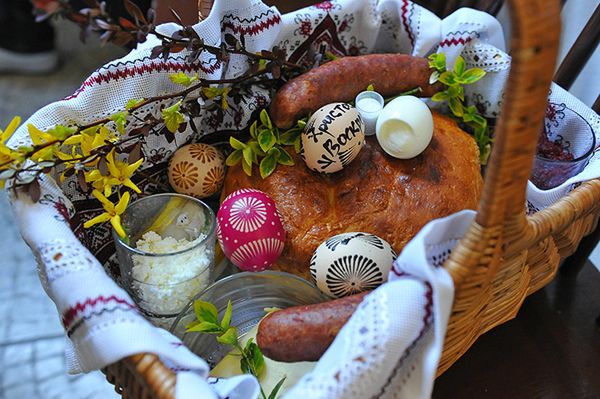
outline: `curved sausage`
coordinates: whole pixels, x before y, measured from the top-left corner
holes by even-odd
[[[299,119],[327,104],[334,102],[348,102],[353,101],[356,95],[372,84],[377,92],[386,97],[393,96],[418,87],[422,88],[421,97],[431,97],[443,87],[438,83],[433,85],[429,84],[431,72],[426,58],[416,57],[404,54],[373,54],[361,56],[340,58],[313,69],[289,81],[277,92],[272,101],[269,113],[273,122],[280,128],[289,128]]]
[[[340,330],[350,317],[368,292],[357,294],[328,302],[317,304],[292,307],[269,314],[260,322],[256,338],[259,347],[265,356],[273,360],[285,362],[310,361],[317,361],[331,344]]]

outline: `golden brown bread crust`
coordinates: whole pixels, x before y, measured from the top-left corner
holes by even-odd
[[[264,191],[273,198],[283,218],[283,224],[287,233],[286,244],[281,257],[273,269],[289,272],[310,279],[309,262],[313,253],[321,243],[332,236],[345,232],[365,232],[375,234],[387,241],[398,254],[427,222],[467,208],[475,210],[480,196],[483,182],[480,172],[479,153],[474,139],[462,130],[450,118],[434,113],[434,131],[431,143],[422,154],[410,160],[395,159],[384,153],[374,137],[368,137],[365,146],[353,162],[343,170],[331,175],[318,174],[309,170],[301,159],[291,149],[296,165],[292,167],[279,166],[271,176],[264,180],[255,172],[252,177],[246,176],[239,164],[229,169],[225,180],[222,198],[240,188],[251,187]]]

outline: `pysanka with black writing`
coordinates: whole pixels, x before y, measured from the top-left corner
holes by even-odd
[[[310,170],[323,173],[333,173],[341,170],[354,160],[365,143],[365,126],[356,108],[349,104],[340,102],[326,105],[317,110],[308,121],[301,138],[302,142],[301,156]]]

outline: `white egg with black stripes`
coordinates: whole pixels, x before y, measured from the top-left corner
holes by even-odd
[[[333,236],[321,244],[313,254],[310,264],[310,273],[318,288],[325,294],[335,298],[339,298],[374,289],[386,281],[396,255],[389,243],[379,237],[372,234],[361,232],[350,232]]]

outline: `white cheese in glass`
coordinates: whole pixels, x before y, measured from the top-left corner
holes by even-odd
[[[133,265],[132,271],[133,287],[139,294],[141,305],[144,309],[159,315],[176,314],[180,312],[189,301],[193,297],[207,287],[211,282],[210,266],[213,258],[212,249],[199,244],[206,238],[206,234],[200,234],[195,240],[177,239],[168,236],[162,237],[154,231],[147,231],[136,243],[136,248],[141,251],[152,254],[166,254],[175,253],[171,256],[154,256],[132,255]]]

